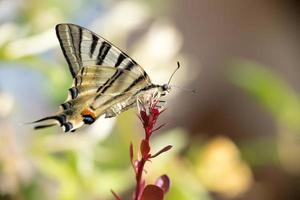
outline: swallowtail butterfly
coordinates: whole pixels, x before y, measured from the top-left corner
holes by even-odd
[[[148,93],[156,93],[159,97],[167,94],[170,90],[169,80],[168,84],[160,85],[153,84],[147,74],[142,67],[125,53],[108,41],[98,35],[87,29],[73,24],[58,24],[56,27],[56,32],[61,48],[69,67],[73,80],[72,88],[70,88],[67,100],[60,106],[60,110],[57,114],[43,118],[32,123],[40,123],[34,128],[38,129],[56,125],[60,125],[65,132],[74,131],[86,124],[90,125],[99,117],[104,114],[106,118],[114,117],[124,111],[136,106],[136,101],[139,96]]]

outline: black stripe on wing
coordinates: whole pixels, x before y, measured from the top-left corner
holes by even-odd
[[[68,56],[68,53],[70,53],[67,48],[67,45],[64,45],[62,36],[58,25],[56,27],[56,34],[60,44],[61,48],[62,51],[68,64],[69,68],[70,71],[73,77],[77,75],[76,74],[74,70],[74,67],[71,61],[72,58]],[[71,46],[70,47],[71,49]]]
[[[56,27],[56,32],[61,48],[69,66],[72,75],[74,78],[83,66],[99,65],[99,67],[104,66],[111,66],[113,67],[122,68],[137,74],[138,75],[142,75],[146,78],[150,80],[148,76],[142,68],[131,58],[125,53],[108,41],[98,35],[87,29],[73,24],[58,24]]]
[[[132,89],[139,84],[142,84],[139,82],[142,82],[145,78],[142,76],[140,76],[127,87],[123,90],[119,92],[119,94],[114,95],[114,96],[102,104],[105,105],[106,105],[118,100],[120,97],[121,99],[123,95],[127,95],[129,91],[130,93]],[[135,98],[135,95],[144,90],[148,90],[148,89],[156,87],[156,86],[152,84],[144,85],[144,84],[139,86],[142,86],[138,89],[134,89],[136,90],[132,91],[132,97]],[[95,98],[95,101],[97,101],[97,99],[103,95],[103,93],[99,93]],[[95,110],[95,107],[94,108]]]
[[[90,57],[91,58],[92,58],[97,44],[99,39],[97,36],[93,35],[92,36],[92,40],[89,53]]]
[[[111,45],[104,41],[103,41],[100,47],[99,52],[97,57],[97,61],[96,64],[98,65],[102,65],[102,62],[103,64],[105,58],[109,51],[111,47]]]
[[[114,66],[114,67],[118,67],[123,61],[123,60],[127,59],[126,58],[125,54],[121,53],[121,55],[120,53],[117,59],[117,61]]]

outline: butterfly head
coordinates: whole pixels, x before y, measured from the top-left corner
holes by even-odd
[[[161,94],[161,96],[164,96],[168,94],[168,92],[169,94],[171,90],[171,86],[168,84],[164,84],[159,87]]]
[[[161,92],[161,96],[164,96],[170,92],[171,88],[170,81],[171,83],[172,78],[176,72],[180,67],[180,63],[178,61],[177,63],[177,67],[171,75],[167,83],[160,86],[159,87],[161,91],[159,92]]]

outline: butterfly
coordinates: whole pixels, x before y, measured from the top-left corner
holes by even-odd
[[[105,118],[111,118],[131,108],[136,106],[136,100],[141,96],[148,93],[156,93],[159,97],[168,94],[171,88],[169,84],[171,79],[170,77],[168,84],[158,85],[152,83],[149,77],[142,67],[125,53],[105,39],[89,30],[80,26],[72,24],[58,24],[56,27],[56,34],[60,44],[61,49],[68,64],[73,80],[72,86],[69,90],[67,100],[60,106],[60,110],[57,114],[42,118],[32,123],[40,123],[34,129],[44,128],[56,125],[61,126],[65,132],[74,131],[84,125],[89,125],[95,122],[100,116],[105,115]],[[49,123],[43,123],[46,121],[52,121]]]

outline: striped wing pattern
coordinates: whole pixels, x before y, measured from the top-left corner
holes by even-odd
[[[113,113],[120,113],[125,107],[130,106],[135,102],[135,94],[146,86],[152,84],[146,79],[140,77],[142,77],[130,71],[118,68],[113,67],[101,66],[103,67],[95,66],[87,66],[81,69],[81,70],[74,79],[73,83],[73,87],[69,89],[69,94],[68,98],[66,102],[62,104],[62,108],[66,111],[75,109],[75,106],[80,107],[87,103],[98,115],[102,114],[107,111],[107,117],[111,117]]]
[[[148,75],[145,72],[138,64],[125,53],[123,52],[108,41],[96,34],[91,31],[77,25],[71,24],[58,24],[56,27],[56,31],[57,37],[60,43],[61,48],[66,59],[68,63],[72,76],[75,77],[82,67],[87,66],[91,66],[95,65],[116,67],[128,70],[134,73],[143,75],[145,78],[149,79]]]
[[[130,108],[135,106],[137,95],[147,90],[158,86],[152,84],[146,72],[131,58],[108,41],[94,33],[82,27],[72,24],[58,24],[56,27],[56,33],[63,53],[69,66],[70,71],[73,77],[73,84],[69,91],[68,99],[61,106],[61,110],[58,114],[40,119],[34,122],[41,122],[47,120],[55,120],[55,123],[36,126],[36,128],[43,128],[58,124],[63,127],[65,132],[73,131],[85,124],[91,124],[100,116],[105,114],[105,117],[113,117]]]

